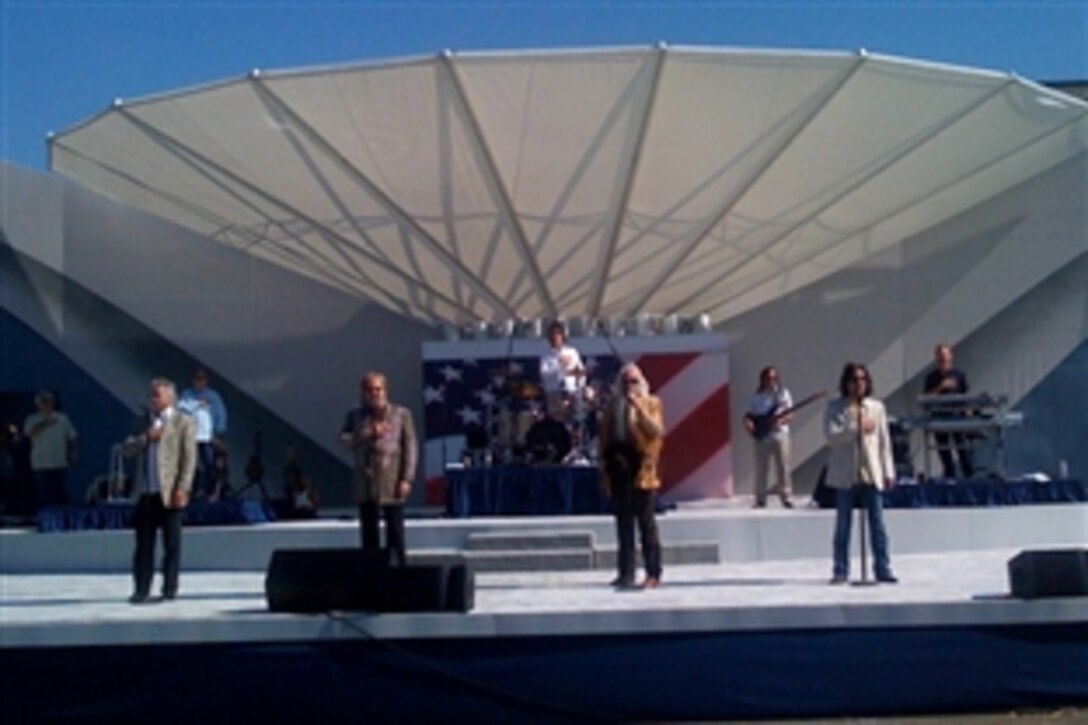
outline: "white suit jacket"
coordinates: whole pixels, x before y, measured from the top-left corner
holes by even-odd
[[[891,443],[885,408],[882,402],[873,398],[865,398],[862,402],[864,416],[874,421],[876,425],[872,432],[859,436],[857,410],[851,408],[849,399],[837,398],[828,403],[825,410],[825,433],[829,448],[828,466],[826,484],[833,488],[848,488],[859,482],[870,483],[882,490],[888,480],[894,480],[895,474]],[[866,471],[869,481],[864,481],[860,471]]]

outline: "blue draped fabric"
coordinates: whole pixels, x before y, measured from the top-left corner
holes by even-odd
[[[930,482],[914,485],[900,485],[884,493],[884,506],[890,508],[918,508],[948,506],[963,507],[1006,506],[1032,504],[1088,502],[1088,485],[1084,481],[1073,479],[1042,481],[1018,480],[959,481],[954,483],[934,483]]]
[[[602,489],[598,469],[588,466],[533,466],[516,465],[446,470],[446,511],[448,516],[458,518],[484,516],[598,514],[610,511],[608,500]]]
[[[39,512],[37,521],[39,532],[51,532],[96,529],[131,529],[134,506],[129,503],[109,503],[91,506],[86,505],[47,507]],[[266,502],[254,500],[230,500],[214,502],[200,501],[191,503],[185,510],[183,517],[183,526],[228,525],[261,523],[276,520],[271,506]]]
[[[1002,712],[1083,706],[1088,700],[1088,623],[1080,622],[1002,626],[862,627],[752,631],[702,631],[536,636],[428,636],[379,641],[350,619],[331,614],[325,629],[358,628],[358,638],[272,641],[153,643],[143,645],[5,648],[0,664],[6,722],[147,721],[151,712],[179,721],[357,721],[359,712],[375,722],[566,722],[697,721],[827,719]],[[188,688],[162,688],[163,672],[181,682],[201,682],[199,697]]]

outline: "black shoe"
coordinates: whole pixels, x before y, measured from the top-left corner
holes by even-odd
[[[795,508],[791,500],[786,498],[782,498],[781,503],[783,508],[790,509]]]
[[[141,604],[148,603],[151,601],[148,593],[135,592],[130,596],[128,600],[130,604]]]
[[[846,583],[847,579],[846,575],[842,575],[836,574],[831,579],[829,583],[832,585],[842,585]]]
[[[177,596],[177,592],[163,592],[162,599],[166,601],[171,601],[175,600]]]
[[[885,573],[879,574],[876,575],[876,580],[881,583],[888,583],[893,584],[898,583],[898,578],[894,576],[890,571]]]
[[[623,590],[626,589],[635,589],[635,583],[633,578],[622,577],[618,577],[611,582],[611,586],[617,589]]]
[[[766,502],[764,501],[758,501],[754,504],[753,508],[761,509],[766,507]]]

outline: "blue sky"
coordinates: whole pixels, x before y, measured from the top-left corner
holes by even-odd
[[[243,75],[253,68],[276,69],[435,53],[443,49],[466,50],[668,44],[848,50],[863,48],[877,52],[997,70],[1011,70],[1031,80],[1088,80],[1088,0],[1021,2],[908,2],[901,0],[834,2],[543,2],[237,2],[0,0],[0,157],[29,167],[46,167],[45,133],[62,130],[105,109],[115,97],[134,98]]]

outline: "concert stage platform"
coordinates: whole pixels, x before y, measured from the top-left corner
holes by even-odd
[[[1072,505],[887,511],[898,585],[828,586],[831,511],[715,508],[671,512],[661,519],[665,541],[720,533],[724,563],[667,567],[663,588],[645,592],[614,592],[608,570],[478,574],[474,610],[469,613],[276,615],[266,610],[263,549],[350,545],[358,534],[354,521],[326,521],[187,531],[180,599],[136,608],[128,604],[130,537],[122,532],[2,532],[3,572],[0,576],[0,681],[6,682],[4,712],[15,721],[67,718],[122,721],[155,711],[179,720],[202,716],[334,720],[399,717],[529,721],[714,719],[969,712],[1088,704],[1088,597],[1019,601],[1008,597],[1007,561],[1021,549],[1088,546],[1088,506]],[[587,516],[559,520],[411,521],[410,540],[417,551],[450,544],[474,531],[585,528]],[[85,569],[71,565],[36,574],[23,541],[47,547],[62,545]],[[210,548],[224,565],[236,556],[253,566],[212,571]],[[596,536],[607,538],[611,523],[606,517],[591,517]],[[73,555],[95,547],[98,559]]]

